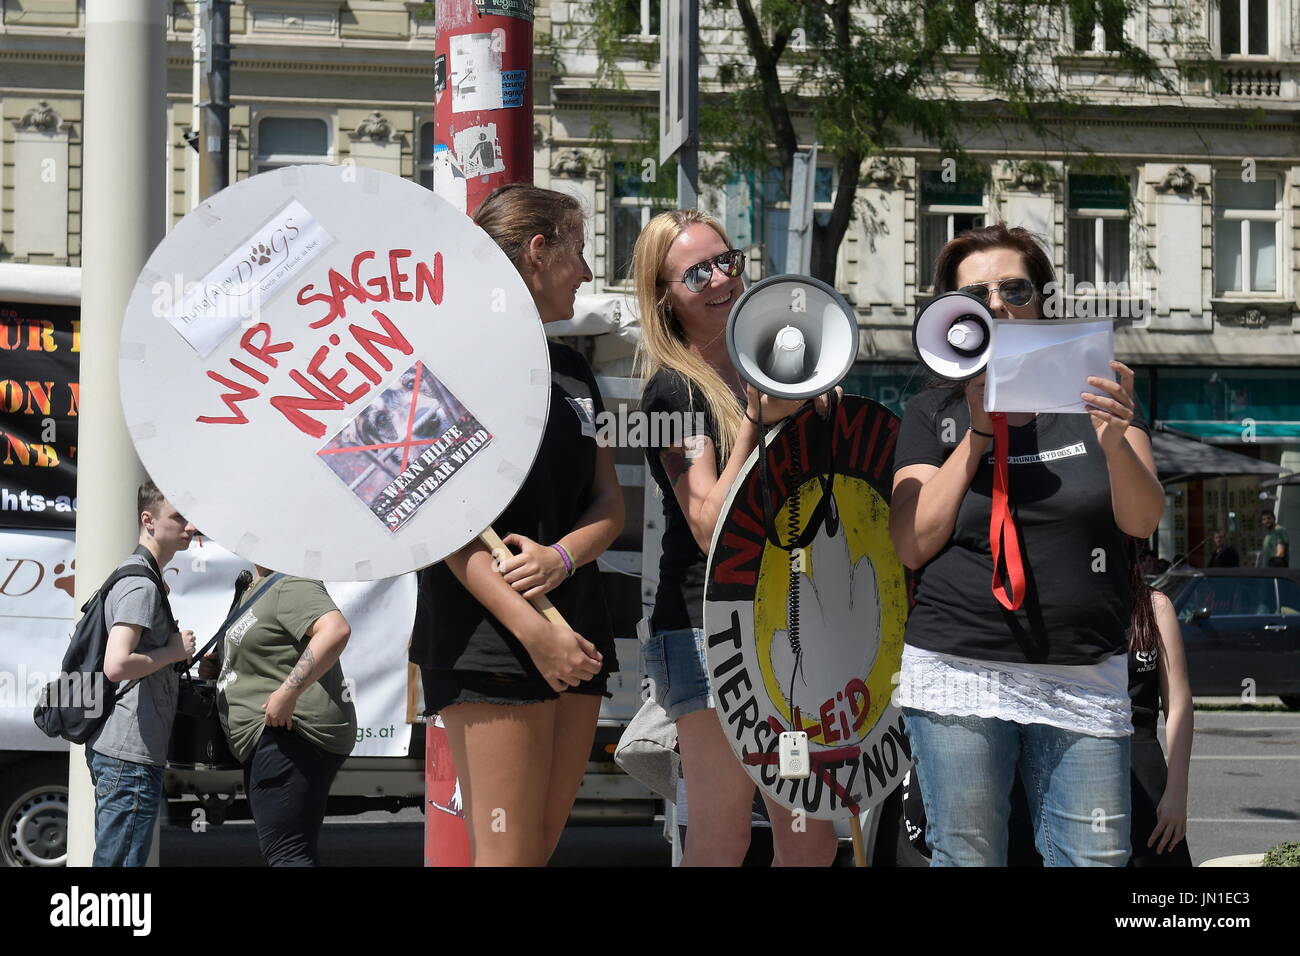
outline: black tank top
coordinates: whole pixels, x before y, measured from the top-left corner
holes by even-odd
[[[1129,676],[1129,690],[1131,702],[1134,738],[1157,739],[1156,729],[1160,705],[1159,687],[1158,648],[1154,648],[1150,651],[1130,651],[1128,656]]]

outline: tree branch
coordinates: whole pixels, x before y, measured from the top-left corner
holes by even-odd
[[[824,227],[813,224],[813,246],[809,270],[813,276],[834,286],[838,251],[853,216],[856,194],[860,179],[863,154],[856,149],[846,151],[839,159],[839,181],[829,223]]]
[[[778,59],[764,39],[759,21],[749,0],[737,0],[737,8],[750,52],[755,62],[756,74],[760,82],[772,129],[776,147],[784,166],[789,167],[797,150],[797,139],[784,92],[781,87],[777,69]]]

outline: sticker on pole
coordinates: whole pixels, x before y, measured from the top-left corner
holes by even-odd
[[[891,467],[900,420],[882,405],[857,396],[847,396],[828,422],[807,407],[767,440],[768,508],[763,507],[763,480],[756,452],[728,496],[709,557],[704,612],[709,679],[718,715],[730,744],[754,782],[785,807],[818,819],[846,819],[880,802],[902,779],[912,762],[900,712],[890,701],[900,664],[908,602],[904,571],[888,535]],[[789,730],[808,735],[810,768],[807,777],[783,778],[779,771],[779,736]],[[764,527],[768,518],[781,546],[770,541]]]
[[[152,253],[133,290],[123,327],[119,361],[121,395],[127,425],[144,467],[178,508],[205,533],[250,561],[284,572],[331,580],[374,580],[437,562],[479,535],[516,495],[537,454],[549,404],[549,360],[545,337],[531,295],[510,261],[471,220],[429,191],[399,177],[351,167],[299,166],[266,172],[222,191],[181,221]]]

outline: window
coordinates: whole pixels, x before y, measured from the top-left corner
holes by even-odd
[[[657,168],[657,175],[651,181],[644,178],[642,169],[653,169],[633,162],[615,162],[612,189],[609,244],[606,258],[606,284],[630,282],[629,268],[635,243],[641,231],[655,214],[675,208],[676,162]]]
[[[1204,577],[1197,582],[1189,600],[1184,606],[1182,618],[1186,621],[1196,610],[1208,609],[1212,616],[1247,616],[1270,615],[1278,613],[1276,596],[1273,578],[1223,577]]]
[[[787,258],[790,222],[790,187],[781,167],[770,167],[763,181],[763,218],[764,276],[782,274],[789,271]],[[829,222],[834,196],[834,169],[820,166],[816,169],[814,185],[814,223],[824,226]]]
[[[919,216],[918,287],[932,288],[935,264],[939,253],[945,243],[965,231],[983,227],[985,223],[985,204],[983,183],[973,179],[959,179],[951,182],[945,181],[943,171],[929,170],[921,173],[921,207]]]
[[[1220,46],[1222,55],[1267,55],[1270,49],[1269,24],[1269,12],[1270,0],[1220,0]]]
[[[618,13],[621,33],[626,35],[657,36],[660,31],[660,0],[622,0]]]
[[[287,117],[268,117],[260,120],[257,125],[257,151],[255,173],[288,165],[330,162],[328,125],[325,120],[317,118]]]
[[[1121,177],[1071,174],[1068,184],[1068,224],[1067,245],[1069,273],[1073,276],[1075,285],[1086,282],[1097,288],[1106,283],[1128,283],[1130,258],[1129,231],[1129,183]]]
[[[1300,615],[1300,585],[1289,579],[1279,577],[1276,581],[1279,593],[1280,614],[1291,616]]]
[[[426,122],[419,126],[418,149],[416,160],[416,181],[422,186],[430,190],[434,189],[434,123]]]
[[[1072,17],[1073,24],[1074,50],[1080,52],[1102,52],[1119,50],[1123,46],[1124,36],[1124,10],[1109,7],[1099,12],[1094,5],[1085,10],[1075,10]]]
[[[1243,182],[1234,175],[1215,178],[1214,259],[1215,295],[1227,293],[1277,293],[1281,221],[1280,196],[1280,179],[1261,175],[1256,182]]]

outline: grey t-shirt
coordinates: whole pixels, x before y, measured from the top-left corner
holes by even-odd
[[[173,666],[169,664],[138,682],[118,700],[111,714],[88,744],[95,752],[130,762],[158,766],[165,766],[169,738],[177,706],[178,675]],[[144,629],[137,647],[140,652],[151,651],[166,645],[172,626],[154,578],[134,576],[121,580],[111,590],[105,605],[108,628],[118,624],[138,625]],[[149,564],[144,557],[132,554],[120,565]]]

